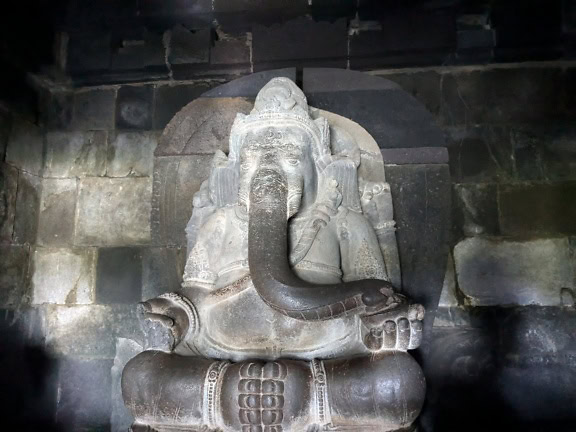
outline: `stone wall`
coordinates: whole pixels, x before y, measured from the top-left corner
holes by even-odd
[[[445,285],[435,323],[435,342],[429,360],[432,409],[424,415],[425,430],[448,430],[480,407],[508,413],[514,421],[537,423],[549,418],[574,418],[575,397],[568,392],[576,386],[576,374],[572,371],[576,350],[574,299],[575,278],[576,190],[576,129],[570,120],[576,112],[576,63],[545,63],[499,66],[388,70],[370,72],[401,84],[431,111],[446,135],[453,185],[454,221],[451,260],[447,263]],[[0,114],[0,146],[2,159],[0,293],[2,331],[14,335],[20,345],[42,346],[54,365],[45,402],[54,408],[56,420],[72,430],[124,430],[129,422],[119,396],[119,374],[127,358],[145,343],[136,317],[135,302],[178,287],[186,250],[169,236],[158,235],[150,217],[153,204],[153,155],[161,131],[180,108],[223,80],[189,80],[57,90],[44,94],[39,125],[4,110]],[[172,180],[197,187],[204,176],[212,149],[191,156],[185,177]]]

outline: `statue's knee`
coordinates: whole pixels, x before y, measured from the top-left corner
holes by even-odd
[[[404,352],[390,352],[377,357],[364,357],[344,361],[336,360],[326,362],[331,403],[332,419],[336,424],[347,424],[352,417],[358,424],[369,425],[385,425],[392,429],[411,424],[417,417],[422,407],[424,401],[426,388],[424,376],[420,367],[410,355]]]

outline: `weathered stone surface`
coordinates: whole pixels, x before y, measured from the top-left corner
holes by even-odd
[[[20,307],[16,309],[12,308],[0,308],[0,338],[3,342],[3,348],[9,345],[20,348],[28,346],[40,347],[44,345],[45,340],[44,317],[43,311],[38,308],[26,307]]]
[[[206,155],[201,156],[157,157],[155,161],[151,220],[153,244],[161,246],[186,246],[185,228],[192,214],[192,201],[194,193],[198,191],[202,182],[208,177],[210,171],[212,156]]]
[[[255,70],[265,70],[274,67],[281,67],[292,66],[295,59],[299,59],[301,63],[310,66],[320,66],[345,68],[348,44],[346,20],[338,20],[333,23],[323,22],[318,22],[302,17],[280,24],[275,24],[271,26],[263,26],[257,25],[253,27],[252,58]]]
[[[15,118],[12,124],[11,132],[6,151],[6,162],[28,173],[41,176],[43,167],[43,157],[44,137],[41,128],[29,122]]]
[[[66,246],[72,244],[74,235],[77,183],[77,179],[44,179],[42,183],[42,189],[38,227],[37,243],[46,246]]]
[[[146,130],[152,128],[153,93],[155,89],[150,85],[144,86],[123,86],[118,90],[116,102],[116,129],[133,129]]]
[[[515,123],[538,121],[554,120],[561,116],[563,91],[561,87],[562,83],[561,70],[553,68],[510,68],[456,73],[444,76],[442,83],[442,118],[446,125],[468,125],[478,123]]]
[[[117,337],[128,338],[142,343],[142,334],[135,305],[86,305],[70,306],[48,305],[45,307],[46,341],[49,348],[58,354],[86,357],[96,359],[112,359],[115,355],[115,345]]]
[[[230,68],[235,67],[235,69],[241,67],[249,69],[250,67],[250,60],[251,42],[248,38],[248,34],[244,34],[237,36],[228,35],[218,31],[218,37],[214,42],[210,52],[210,63],[212,68],[216,69],[226,67]]]
[[[72,249],[60,248],[37,248],[33,253],[32,304],[89,304],[94,302],[94,295],[96,251],[92,248],[76,248]]]
[[[10,134],[12,121],[12,117],[9,112],[5,112],[0,107],[0,161],[4,161],[9,138]]]
[[[171,65],[206,63],[209,61],[210,29],[205,29],[194,31],[189,30],[182,25],[178,25],[171,30],[170,50],[168,56],[168,60]]]
[[[19,244],[27,243],[32,244],[36,242],[39,210],[42,186],[41,178],[24,172],[20,172],[18,180],[18,188],[16,200],[16,212],[14,221],[13,242]]]
[[[412,72],[391,74],[381,75],[381,77],[392,81],[398,84],[401,88],[414,96],[420,102],[425,105],[428,110],[434,115],[438,115],[440,111],[441,99],[441,74],[435,71],[428,71],[424,72]]]
[[[7,164],[2,163],[0,166],[0,243],[11,243],[14,229],[14,223],[16,207],[17,187],[19,173],[17,169]]]
[[[153,127],[155,129],[163,129],[178,111],[208,90],[211,84],[205,83],[199,83],[197,84],[173,84],[161,85],[156,88],[155,93]]]
[[[69,91],[47,91],[44,95],[44,102],[41,114],[45,127],[49,130],[65,130],[69,128],[72,120],[74,93]]]
[[[449,252],[448,248],[451,208],[451,192],[448,166],[440,164],[436,165],[385,165],[386,177],[391,189],[393,201],[395,219],[397,223],[397,236],[402,272],[402,289],[408,296],[426,307],[428,316],[425,326],[432,327],[434,312],[437,307],[445,275],[447,258]]]
[[[452,254],[450,253],[447,260],[446,267],[446,271],[442,288],[440,299],[438,305],[440,307],[451,307],[458,306],[457,290],[456,277],[454,265],[454,260]]]
[[[385,148],[381,149],[382,158],[385,164],[396,165],[425,164],[447,164],[449,161],[448,152],[446,148],[442,147],[423,147],[419,148]]]
[[[76,130],[105,130],[114,128],[114,121],[116,89],[97,89],[95,90],[86,90],[76,92],[74,96],[74,106],[71,127]]]
[[[28,287],[27,280],[29,264],[29,246],[2,245],[0,248],[0,308],[14,308],[20,306],[26,301],[28,294]]]
[[[227,152],[230,130],[237,113],[248,114],[254,105],[246,99],[238,97],[239,98],[203,98],[197,99],[181,110],[168,124],[159,140],[156,156],[188,155],[193,154],[211,154],[219,149]]]
[[[445,128],[446,140],[450,157],[451,174],[455,181],[464,182],[498,182],[509,181],[514,178],[514,167],[513,148],[507,128],[498,126],[475,125],[473,126],[451,127]]]
[[[122,372],[127,362],[139,353],[143,351],[143,347],[134,341],[129,339],[122,338],[118,338],[116,342],[116,353],[111,371],[112,384],[111,389],[111,401],[112,405],[111,420],[111,432],[124,432],[128,430],[134,421],[134,418],[125,405],[122,397],[121,382]]]
[[[497,186],[489,184],[458,184],[454,186],[456,200],[455,205],[457,235],[471,236],[484,235],[497,235],[499,232],[499,220],[497,198]]]
[[[111,136],[108,148],[108,158],[106,174],[109,177],[124,177],[131,176],[135,177],[146,176],[151,176],[153,169],[153,157],[158,138],[158,133],[152,132],[117,132],[115,135]]]
[[[333,112],[357,122],[369,132],[381,148],[444,147],[444,138],[433,117],[418,101],[391,81],[357,72],[324,69],[305,68],[303,78],[303,88],[311,106]]]
[[[142,282],[142,248],[126,247],[120,247],[116,248],[100,248],[98,252],[96,288],[96,303],[101,304],[133,304],[137,303],[141,300]]]
[[[160,248],[155,247],[144,249],[142,257],[143,270],[142,277],[142,300],[146,300],[168,292],[174,292],[179,290],[182,279],[186,257],[186,252],[185,248]]]
[[[559,305],[562,287],[571,287],[574,282],[574,261],[570,253],[568,241],[564,239],[545,239],[522,242],[510,241],[500,241],[492,239],[471,238],[461,241],[454,249],[454,254],[458,284],[459,288],[469,299],[472,304],[481,306],[490,305],[507,305],[511,304],[524,305],[534,304],[541,305]]]
[[[565,184],[541,185],[507,185],[500,188],[499,202],[500,210],[501,229],[503,234],[519,235],[523,236],[532,235],[552,235],[565,234],[572,235],[576,234],[576,183],[563,183]]]
[[[46,159],[44,177],[64,178],[69,177],[101,176],[105,174],[106,166],[106,158],[107,136],[106,132],[102,131],[79,132],[49,132],[47,135],[47,144]]]
[[[150,213],[151,191],[151,178],[118,178],[114,179],[102,178],[85,178],[80,181],[79,194],[78,198],[75,240],[78,245],[94,245],[115,246],[141,244],[149,243],[150,238]]]
[[[286,68],[282,69],[276,69],[258,72],[242,77],[236,79],[228,83],[220,85],[204,93],[201,97],[232,98],[245,98],[254,99],[263,86],[274,77],[286,77],[294,81],[296,80],[296,68]]]
[[[56,415],[56,421],[64,427],[76,430],[109,430],[111,409],[111,374],[112,360],[80,359],[67,358],[62,360],[59,369],[58,404]]]

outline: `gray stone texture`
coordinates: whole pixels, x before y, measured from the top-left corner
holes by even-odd
[[[71,128],[75,130],[108,130],[114,128],[115,118],[115,109],[116,89],[91,89],[78,91],[74,94],[73,113],[72,117]]]
[[[108,159],[106,173],[107,177],[131,177],[151,176],[153,171],[153,157],[159,134],[155,132],[118,132],[110,137],[108,149]]]
[[[150,85],[144,86],[123,86],[118,90],[116,102],[116,129],[135,129],[142,130],[151,129],[152,125],[153,109],[153,95],[154,87]]]
[[[137,312],[136,305],[79,305],[73,306],[45,305],[46,338],[47,346],[55,353],[59,355],[79,356],[87,358],[100,359],[114,359],[116,338],[121,337],[131,339],[141,344],[144,343]]]
[[[12,123],[11,132],[6,151],[6,162],[28,173],[41,176],[43,167],[43,157],[44,137],[41,128],[27,121],[18,119],[15,117]]]
[[[11,243],[13,235],[16,209],[16,203],[18,179],[19,173],[17,169],[7,164],[1,163],[0,166],[0,244]]]
[[[37,305],[44,304],[89,304],[94,302],[94,296],[96,252],[95,248],[39,248],[34,249],[33,258],[32,295],[32,303]]]
[[[561,304],[561,288],[574,286],[575,264],[567,239],[545,239],[526,241],[506,241],[495,239],[469,238],[458,243],[454,249],[457,279],[459,288],[467,297],[470,303],[477,306],[508,305],[531,305],[556,306]]]
[[[46,246],[63,246],[72,245],[74,238],[75,215],[77,188],[77,179],[44,179],[42,182],[42,191],[40,203],[37,243]]]
[[[236,97],[234,98],[203,98],[197,99],[181,110],[170,122],[160,138],[156,152],[156,156],[188,155],[193,154],[211,154],[219,149],[227,152],[230,130],[237,113],[249,113],[254,103],[244,98]]]
[[[111,411],[111,432],[127,432],[134,421],[133,417],[125,405],[122,397],[121,382],[122,372],[127,362],[139,353],[143,351],[143,347],[134,341],[129,339],[122,338],[118,338],[116,344],[116,353],[111,371]]]
[[[576,182],[553,184],[504,185],[500,187],[499,198],[500,219],[502,234],[519,236],[572,235],[576,234]]]
[[[17,308],[27,301],[28,295],[28,285],[27,280],[29,265],[29,246],[3,245],[0,248],[0,308],[4,309],[9,308]]]
[[[442,75],[435,71],[422,71],[418,72],[411,72],[390,74],[380,75],[381,77],[392,81],[399,85],[404,90],[411,94],[419,101],[424,104],[427,109],[435,116],[439,114],[441,103],[441,83]]]
[[[254,99],[262,87],[275,77],[286,77],[296,82],[296,68],[290,67],[291,68],[276,69],[258,72],[242,77],[236,79],[228,83],[216,86],[202,95],[202,97],[227,98],[245,98]]]
[[[168,62],[173,65],[207,63],[209,59],[210,30],[206,29],[192,31],[181,25],[177,25],[171,30],[170,49],[168,56]]]
[[[212,85],[207,82],[202,82],[195,84],[183,84],[171,83],[158,86],[155,91],[153,129],[163,129],[178,111],[208,90]]]
[[[455,201],[454,205],[455,213],[455,223],[457,227],[456,236],[464,235],[470,237],[481,235],[499,235],[498,190],[496,185],[492,184],[456,184],[454,187],[454,193]]]
[[[40,202],[42,187],[42,183],[41,178],[21,171],[18,180],[18,189],[16,199],[16,210],[14,224],[13,239],[14,243],[21,244],[25,243],[32,244],[36,243]]]
[[[118,247],[116,248],[100,248],[98,252],[96,294],[96,302],[99,304],[136,304],[141,300],[142,282],[142,248],[130,247]]]
[[[4,161],[10,133],[12,121],[12,117],[9,112],[3,110],[3,108],[0,108],[0,161]]]
[[[150,241],[150,213],[151,191],[151,178],[86,178],[80,180],[79,194],[77,203],[75,243],[81,245],[119,246],[145,244]]]
[[[78,131],[76,132],[48,132],[46,143],[46,160],[45,164],[44,177],[66,178],[71,177],[102,176],[105,174],[106,164],[107,135],[105,131]]]
[[[66,358],[61,361],[59,367],[58,405],[56,413],[56,421],[63,427],[79,431],[98,431],[109,430],[111,409],[111,374],[112,360]]]
[[[157,157],[155,162],[151,222],[153,244],[157,246],[186,246],[185,228],[192,214],[192,201],[194,193],[198,191],[202,182],[208,177],[210,171],[212,156],[208,155],[200,155],[196,156],[166,157]]]
[[[144,249],[142,259],[142,300],[146,300],[168,292],[179,291],[186,259],[186,248],[164,248],[154,247]]]

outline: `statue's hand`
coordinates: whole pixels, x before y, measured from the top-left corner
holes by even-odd
[[[185,307],[178,300],[179,296],[175,294],[170,294],[154,298],[146,301],[139,304],[139,312],[141,316],[144,330],[147,341],[147,348],[151,348],[168,352],[172,352],[182,340],[187,333],[190,325],[190,320]]]
[[[405,351],[416,348],[420,345],[422,338],[422,321],[424,317],[424,309],[422,305],[418,304],[409,304],[408,300],[403,296],[399,294],[394,294],[387,307],[375,313],[362,316],[362,321],[364,328],[364,343],[368,349],[372,351],[391,350]]]

